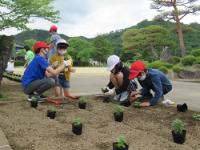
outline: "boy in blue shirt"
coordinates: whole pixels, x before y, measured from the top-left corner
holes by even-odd
[[[67,66],[67,64],[61,64],[57,69],[53,69],[48,63],[46,57],[47,59],[47,54],[49,49],[48,45],[44,42],[36,42],[33,47],[33,49],[36,55],[35,57],[27,67],[22,78],[22,86],[24,91],[28,96],[29,94],[29,100],[28,98],[29,102],[33,96],[38,96],[42,97],[42,93],[51,88],[55,86],[55,79],[50,77],[52,77],[58,75],[60,72],[64,70],[65,66]]]
[[[142,88],[140,91],[135,91],[131,93],[131,95],[132,99],[136,99],[137,95],[142,95],[142,97],[147,97],[147,102],[144,102],[140,104],[141,107],[145,107],[152,106],[156,105],[161,98],[163,98],[163,96],[172,90],[172,85],[171,83],[165,75],[165,74],[160,71],[156,69],[148,69],[146,68],[144,63],[143,62],[138,60],[131,64],[129,79],[131,80],[135,78],[137,78]],[[150,92],[151,89],[154,93],[154,97]]]

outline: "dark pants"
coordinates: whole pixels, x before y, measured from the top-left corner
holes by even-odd
[[[35,92],[40,95],[41,94],[47,90],[55,86],[55,79],[51,78],[44,78],[44,79],[32,81],[25,89],[24,87],[24,92],[29,95],[33,94]]]

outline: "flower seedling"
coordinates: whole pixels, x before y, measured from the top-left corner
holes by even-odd
[[[124,111],[124,110],[121,106],[117,106],[113,109],[113,113],[118,114],[125,112]]]
[[[192,116],[193,119],[196,120],[200,121],[200,114],[194,113]]]
[[[81,122],[80,118],[75,118],[73,121],[73,123],[74,125],[78,126],[82,123]]]
[[[140,108],[141,106],[140,107],[141,102],[136,101],[135,103],[134,101],[134,107],[136,108]]]
[[[56,110],[56,108],[55,107],[51,105],[51,106],[48,107],[48,110],[52,112],[55,112]]]
[[[185,129],[185,124],[182,120],[178,119],[177,119],[173,121],[172,124],[172,130],[177,134],[182,134],[182,133]]]
[[[117,140],[117,147],[120,148],[125,148],[126,146],[126,144],[125,137],[122,135],[121,134]]]
[[[83,104],[84,102],[85,104],[85,99],[82,95],[79,100],[79,103]]]

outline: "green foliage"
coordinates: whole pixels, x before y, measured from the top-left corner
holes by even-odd
[[[125,148],[126,145],[124,144],[126,144],[125,137],[122,135],[121,134],[117,140],[117,147],[120,148]]]
[[[141,106],[140,107],[141,102],[137,101],[134,102],[134,107],[136,108],[140,108]]]
[[[193,119],[196,120],[200,121],[200,114],[194,113],[192,116]]]
[[[32,46],[38,41],[34,39],[27,39],[29,40],[25,40],[24,43],[26,45],[30,47],[31,50],[32,48]]]
[[[106,62],[108,56],[112,54],[114,50],[111,43],[107,40],[106,40],[104,36],[98,36],[93,40],[93,44],[95,48],[94,56],[95,60],[96,60],[100,62]]]
[[[55,106],[50,105],[48,108],[49,111],[55,112],[56,110]]]
[[[172,70],[177,73],[178,73],[183,70],[183,67],[179,64],[174,66],[173,66]]]
[[[25,56],[26,52],[26,50],[24,49],[20,49],[17,53],[16,51],[16,56]]]
[[[191,55],[195,56],[196,57],[200,56],[200,49],[195,49],[191,51]]]
[[[81,96],[79,99],[79,103],[85,103],[85,97]]]
[[[188,55],[186,56],[181,59],[181,64],[182,62],[183,66],[192,66],[193,64],[196,60],[196,58],[195,57],[191,55]]]
[[[167,72],[168,74],[168,68],[164,66],[162,66],[158,68],[159,70],[166,74]]]
[[[68,39],[70,46],[68,49],[68,53],[72,56],[74,64],[75,65],[84,66],[82,65],[87,65],[89,64],[89,60],[92,58],[95,58],[93,57],[95,50],[95,49],[91,42],[88,42],[87,40],[77,37],[73,38]]]
[[[77,126],[81,124],[81,122],[80,118],[76,118],[73,120],[73,124]]]
[[[17,59],[14,63],[14,66],[23,66],[24,65],[24,61],[18,60]]]
[[[181,58],[176,56],[172,56],[171,58],[170,56],[169,63],[175,64],[178,64],[180,62]]]
[[[158,61],[154,61],[154,62],[148,64],[148,68],[160,69],[158,68],[162,67],[167,67],[165,68],[170,69],[174,66],[173,65],[159,60]]]
[[[152,25],[147,27],[139,29],[130,29],[123,33],[122,39],[123,43],[122,44],[124,49],[127,50],[140,51],[144,51],[147,53],[143,53],[143,56],[145,57],[149,56],[148,57],[152,58],[152,60],[158,59],[160,54],[161,53],[164,46],[166,46],[170,47],[173,45],[173,41],[171,39],[170,41],[169,33],[166,29],[160,26],[156,25]]]
[[[196,59],[194,63],[195,64],[200,64],[200,57],[196,57]]]
[[[12,27],[19,29],[26,29],[28,28],[26,24],[29,23],[31,17],[38,17],[43,18],[49,21],[56,22],[57,22],[59,18],[58,15],[58,11],[54,11],[53,6],[50,4],[54,1],[52,0],[11,0],[5,0],[0,2],[1,8],[3,8],[1,12],[0,22],[1,22],[0,26],[0,30],[1,30]]]
[[[172,124],[172,129],[175,133],[180,134],[182,134],[183,130],[185,130],[185,124],[182,120],[178,119],[177,119],[173,121]]]
[[[113,109],[113,113],[119,114],[120,113],[124,112],[124,110],[122,106],[117,106]]]

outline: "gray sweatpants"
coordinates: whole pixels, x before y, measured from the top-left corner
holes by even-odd
[[[24,92],[29,95],[33,94],[35,92],[39,94],[39,95],[46,91],[47,90],[55,86],[55,79],[51,78],[46,78],[42,79],[33,81],[25,88],[24,87]]]

